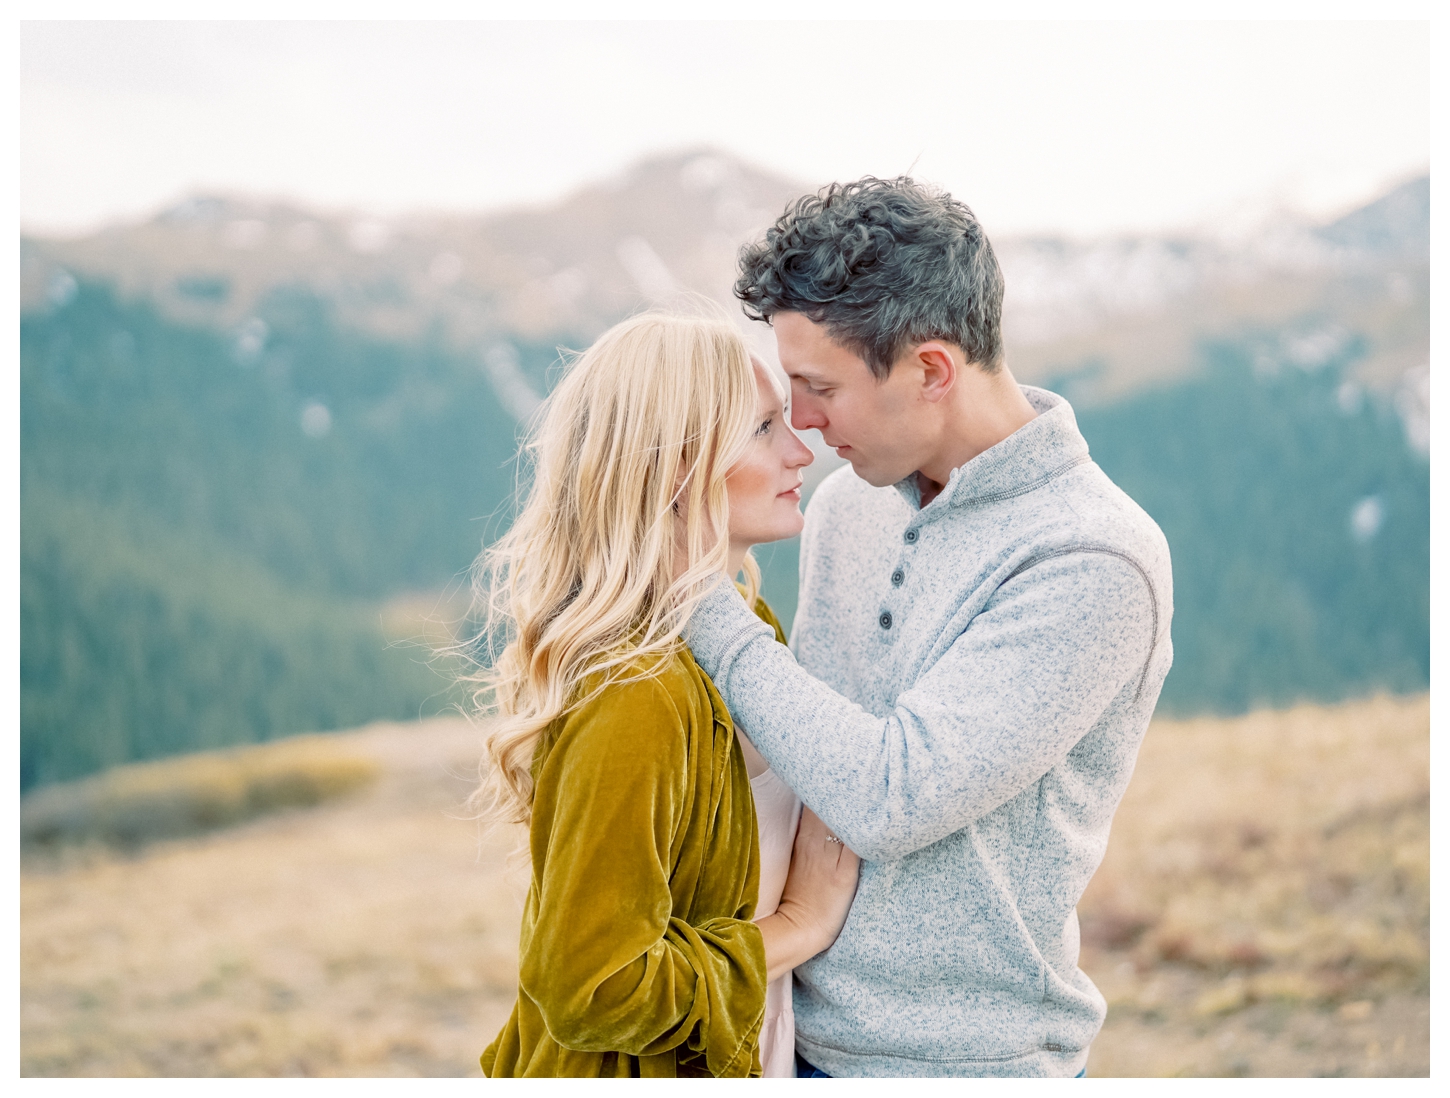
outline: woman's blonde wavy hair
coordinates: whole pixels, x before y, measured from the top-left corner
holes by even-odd
[[[758,397],[748,351],[739,333],[726,318],[646,313],[612,327],[576,359],[539,411],[525,453],[533,475],[526,501],[508,533],[478,556],[472,575],[475,613],[483,622],[474,643],[476,671],[464,678],[486,739],[479,784],[469,802],[479,818],[492,823],[529,823],[533,801],[532,766],[541,737],[550,724],[613,684],[648,676],[681,642],[682,630],[713,577],[727,566],[728,505],[725,478],[752,437]],[[760,577],[753,561],[746,558],[747,595],[752,605]],[[678,553],[685,563],[675,579]]]

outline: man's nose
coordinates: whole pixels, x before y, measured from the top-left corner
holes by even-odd
[[[797,431],[822,428],[829,422],[815,401],[797,391],[792,395],[790,421],[793,428]]]

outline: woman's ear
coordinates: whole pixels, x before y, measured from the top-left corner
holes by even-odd
[[[672,510],[677,516],[680,514],[678,502],[682,494],[687,474],[687,468],[683,455],[679,461],[676,472],[672,492]]]

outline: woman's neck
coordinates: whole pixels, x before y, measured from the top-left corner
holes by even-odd
[[[743,567],[745,557],[751,547],[747,545],[737,545],[732,542],[727,560],[727,568],[728,574],[733,581],[738,577]]]

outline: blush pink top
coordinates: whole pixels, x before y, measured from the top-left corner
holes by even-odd
[[[769,768],[751,780],[759,832],[760,858],[759,896],[756,911],[757,920],[776,912],[787,876],[801,811],[801,801]],[[760,1054],[763,1078],[794,1078],[794,1019],[792,1003],[792,973],[788,971],[767,985],[765,1016],[760,1037]]]

